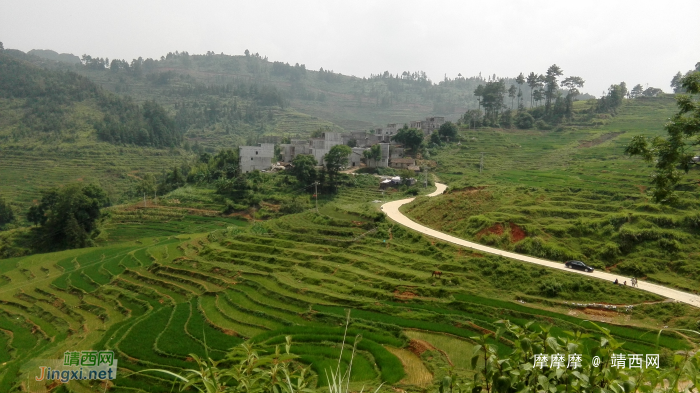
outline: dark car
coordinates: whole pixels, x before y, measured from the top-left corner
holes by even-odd
[[[569,261],[565,262],[565,266],[568,268],[585,271],[588,272],[593,272],[594,268],[589,266],[584,263],[580,261],[574,260]]]

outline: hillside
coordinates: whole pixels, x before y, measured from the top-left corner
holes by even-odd
[[[41,68],[2,51],[0,55],[0,122],[0,195],[23,208],[27,208],[27,202],[37,199],[40,190],[74,181],[95,182],[103,185],[117,203],[134,179],[134,174],[144,169],[156,172],[170,167],[180,159],[181,151],[174,148],[182,142],[182,135],[171,116],[158,104],[151,101],[140,104],[106,91],[88,79],[72,72]]]
[[[618,115],[601,127],[578,129],[570,127],[557,132],[487,130],[461,130],[462,145],[432,150],[431,157],[440,164],[433,172],[452,186],[450,193],[440,200],[420,199],[406,208],[406,213],[421,223],[459,236],[523,253],[556,260],[580,259],[598,268],[644,278],[696,292],[700,281],[698,209],[698,170],[694,169],[685,178],[679,203],[673,207],[653,204],[645,193],[652,169],[647,163],[624,156],[624,146],[636,135],[654,136],[663,134],[663,122],[675,112],[675,101],[668,97],[627,100]],[[479,170],[482,151],[484,156],[483,172]]]
[[[623,353],[660,354],[662,368],[670,365],[675,351],[699,348],[699,340],[659,328],[699,329],[700,310],[635,289],[475,252],[422,236],[386,219],[377,203],[419,195],[405,210],[412,218],[431,227],[508,250],[559,260],[578,258],[597,267],[694,291],[700,283],[697,171],[688,177],[679,205],[666,207],[650,203],[645,191],[650,167],[623,155],[623,147],[636,135],[661,135],[664,121],[676,110],[671,97],[619,99],[621,106],[601,114],[595,102],[567,102],[573,115],[566,122],[547,124],[540,131],[461,126],[457,142],[431,141],[419,161],[433,179],[450,184],[449,193],[430,199],[420,196],[434,190],[417,186],[380,190],[378,177],[364,173],[340,174],[331,183],[326,173],[318,173],[318,188],[286,171],[238,175],[235,145],[271,141],[320,129],[358,130],[435,115],[455,118],[476,105],[471,91],[483,78],[464,78],[433,84],[420,72],[363,79],[274,62],[249,53],[244,56],[174,54],[130,63],[84,56],[82,64],[71,64],[71,57],[39,50],[28,54],[7,50],[0,56],[0,94],[0,193],[21,218],[0,234],[0,242],[31,233],[22,216],[46,188],[77,182],[96,183],[105,189],[112,206],[103,209],[90,247],[0,260],[0,391],[173,392],[172,379],[142,370],[160,368],[177,372],[197,366],[191,354],[225,361],[227,352],[247,340],[262,354],[272,353],[290,334],[299,362],[310,366],[313,390],[327,390],[324,373],[341,359],[343,370],[351,361],[347,351],[360,333],[350,392],[385,384],[383,392],[428,391],[448,375],[472,380],[471,358],[477,345],[473,337],[498,331],[504,318],[522,326],[532,320],[535,339],[548,343],[545,331],[560,337],[571,331],[584,331],[582,354],[601,343],[599,324],[623,343]],[[60,359],[65,350],[113,350],[119,362],[119,377],[108,385],[82,380],[62,386],[34,382],[38,359]],[[502,356],[510,354],[514,336],[484,339]],[[351,310],[350,340],[341,346],[346,310]]]
[[[351,334],[361,333],[363,337],[355,363],[353,386],[376,385],[380,380],[398,388],[415,389],[439,380],[447,372],[441,367],[455,361],[457,375],[469,375],[466,365],[473,346],[468,337],[497,328],[497,319],[506,318],[518,323],[534,320],[553,325],[553,334],[576,328],[593,332],[593,327],[583,320],[594,317],[626,342],[625,348],[638,353],[655,351],[655,334],[642,335],[646,327],[664,323],[679,326],[692,322],[698,312],[685,306],[661,307],[656,296],[467,251],[432,241],[380,219],[370,201],[381,197],[374,178],[364,175],[355,187],[345,187],[316,213],[310,211],[250,225],[240,221],[219,217],[193,219],[183,210],[112,208],[110,232],[117,239],[98,247],[5,260],[0,265],[0,321],[2,345],[11,348],[0,367],[0,390],[7,392],[34,373],[30,358],[60,358],[65,350],[81,347],[114,350],[119,360],[119,378],[114,381],[116,391],[147,387],[150,392],[170,392],[170,383],[147,374],[131,375],[133,371],[156,367],[175,370],[192,367],[191,353],[204,354],[204,341],[212,358],[221,359],[227,350],[250,337],[268,351],[290,333],[293,337],[292,351],[318,375],[331,366],[338,355],[345,309],[352,309]],[[411,339],[412,345],[428,345],[420,380],[407,379],[402,361],[416,357],[407,345]],[[566,316],[569,301],[636,305],[624,312],[582,309]],[[685,339],[665,334],[660,337],[665,348],[682,349],[690,345]],[[178,221],[185,231],[213,231],[186,235],[158,236]],[[148,228],[153,234],[140,239],[128,226]],[[551,298],[548,282],[562,283],[565,289]],[[508,340],[491,341],[503,353],[508,352]],[[430,277],[435,268],[444,272],[441,278]],[[642,327],[618,326],[609,323],[624,322]],[[317,384],[321,388],[326,382],[319,377]],[[534,280],[521,280],[526,274]]]
[[[210,53],[206,55],[192,55],[175,52],[154,60],[150,59],[142,60],[139,71],[135,71],[132,63],[130,68],[122,66],[116,76],[88,66],[83,68],[91,78],[106,87],[118,91],[130,90],[137,97],[148,97],[148,90],[155,93],[154,89],[143,89],[141,78],[150,75],[163,83],[158,88],[170,92],[174,90],[168,83],[177,81],[177,76],[187,76],[200,83],[207,85],[222,85],[244,81],[274,87],[296,111],[330,121],[346,130],[368,129],[390,123],[404,123],[432,115],[448,116],[455,119],[461,116],[468,107],[477,107],[476,100],[472,93],[478,84],[484,81],[480,78],[461,78],[457,80],[444,81],[438,84],[432,82],[422,72],[406,72],[402,75],[392,75],[384,71],[371,78],[360,78],[326,70],[310,70],[299,64],[294,65],[268,60],[255,55],[237,56]],[[277,132],[290,132],[280,127]]]

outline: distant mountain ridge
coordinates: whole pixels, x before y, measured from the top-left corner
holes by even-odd
[[[27,53],[38,57],[70,64],[80,64],[81,62],[80,57],[73,54],[65,53],[57,53],[56,51],[44,49],[33,49],[27,52]]]

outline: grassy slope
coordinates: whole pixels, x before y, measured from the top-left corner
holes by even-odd
[[[40,199],[40,190],[73,182],[96,182],[104,188],[116,203],[137,179],[140,171],[159,172],[179,163],[182,158],[180,150],[156,149],[131,146],[117,146],[98,141],[95,133],[94,122],[102,119],[105,113],[98,104],[98,98],[105,95],[93,83],[86,83],[78,78],[72,79],[60,73],[35,67],[31,64],[3,55],[3,61],[12,66],[13,75],[8,75],[11,81],[26,79],[27,83],[8,83],[7,91],[2,91],[5,97],[21,96],[22,89],[35,90],[46,80],[59,84],[62,93],[68,91],[72,94],[69,98],[50,96],[50,102],[60,107],[60,123],[46,122],[51,125],[63,124],[63,128],[41,131],[28,127],[25,117],[32,112],[26,104],[35,98],[0,98],[0,195],[17,207],[19,211],[24,211],[32,200]],[[14,92],[10,89],[19,89],[20,93]]]
[[[433,227],[485,243],[556,260],[581,259],[597,267],[650,279],[689,290],[697,290],[700,280],[698,216],[697,186],[698,170],[687,175],[679,206],[665,207],[650,203],[644,192],[648,184],[650,165],[624,155],[624,147],[634,135],[661,136],[664,121],[676,110],[673,98],[629,100],[617,116],[602,127],[541,132],[536,131],[470,130],[460,132],[466,141],[460,147],[452,146],[436,152],[433,156],[440,164],[436,171],[437,175],[454,187],[454,191],[441,198],[419,200],[405,209],[409,215]],[[526,232],[527,238],[521,240],[511,232],[510,223],[516,224]],[[479,172],[480,151],[485,153],[483,174]]]
[[[219,357],[243,337],[258,336],[265,346],[282,342],[284,335],[292,334],[304,362],[314,363],[318,372],[339,353],[328,343],[340,342],[345,308],[353,308],[352,334],[363,333],[356,387],[382,379],[394,384],[405,376],[399,360],[381,346],[401,347],[409,339],[401,333],[406,329],[418,329],[468,338],[481,329],[496,330],[496,320],[506,318],[519,322],[533,319],[556,324],[555,331],[590,328],[579,318],[557,314],[566,308],[561,301],[606,301],[612,303],[638,303],[657,300],[654,296],[580,279],[583,290],[562,293],[553,301],[542,297],[539,280],[571,281],[565,273],[549,271],[493,257],[469,254],[447,244],[432,244],[429,240],[387,223],[373,223],[374,206],[366,202],[379,198],[375,183],[357,182],[361,186],[342,189],[336,197],[327,197],[318,215],[312,211],[284,217],[247,227],[223,218],[214,218],[205,228],[200,220],[163,216],[155,209],[145,209],[139,218],[126,210],[113,213],[113,223],[107,227],[106,243],[101,247],[4,260],[0,265],[0,272],[6,278],[0,286],[0,312],[7,313],[9,322],[1,327],[15,333],[13,360],[0,368],[6,374],[0,385],[4,392],[15,383],[14,373],[20,368],[29,374],[28,357],[60,357],[63,350],[95,347],[115,349],[122,368],[117,387],[154,386],[155,391],[170,389],[147,375],[127,377],[129,371],[156,366],[176,369],[190,364],[186,358],[191,351],[201,352],[203,328],[213,357]],[[612,313],[606,316],[584,316],[598,320],[638,324],[652,328],[662,323],[681,326],[694,312],[680,305],[677,317],[662,311],[651,318],[643,311],[651,306],[639,305],[640,313]],[[618,327],[615,334],[626,339],[628,351],[654,352],[655,334],[642,335],[643,328]],[[133,237],[150,236],[175,229],[181,232],[219,229],[210,234],[147,237],[127,242],[129,233],[140,221],[145,229],[131,232]],[[684,340],[663,335],[664,347],[682,348],[688,345]],[[431,278],[429,272],[437,268],[444,272],[442,280]],[[527,306],[510,302],[516,297],[527,299]],[[182,334],[182,340],[174,343],[165,338]],[[116,223],[129,217],[123,229]],[[41,337],[55,337],[52,344]],[[465,359],[458,358],[453,361],[464,365]],[[534,279],[522,280],[524,273]],[[500,342],[501,352],[508,349]]]

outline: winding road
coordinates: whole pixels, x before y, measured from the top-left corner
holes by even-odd
[[[451,243],[483,252],[551,268],[601,279],[612,283],[616,278],[620,282],[629,281],[630,277],[597,271],[590,273],[566,268],[563,263],[541,259],[506,251],[464,240],[430,228],[411,220],[398,210],[401,206],[411,202],[416,198],[409,198],[386,203],[381,206],[381,210],[391,219],[400,224],[431,237]],[[651,283],[640,281],[637,288],[700,308],[700,296]],[[436,182],[437,190],[427,196],[432,197],[440,195],[446,190],[447,186]]]

